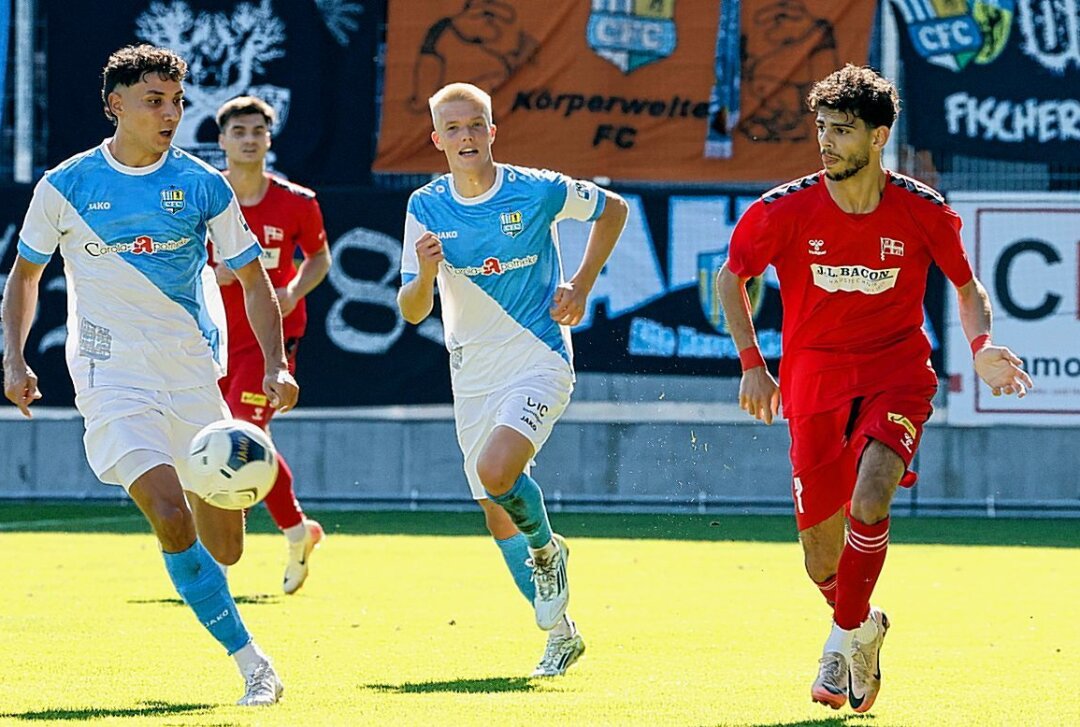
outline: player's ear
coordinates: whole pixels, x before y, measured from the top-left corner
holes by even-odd
[[[225,137],[224,132],[219,132],[218,140],[218,144],[220,149],[225,150],[224,141],[225,143]]]
[[[111,111],[114,117],[118,118],[123,113],[123,99],[120,93],[113,91],[108,95],[107,100],[109,110]]]
[[[444,148],[441,142],[440,136],[436,130],[431,133],[431,139],[433,143],[437,150],[444,151]]]
[[[890,136],[892,130],[887,126],[883,125],[874,128],[873,133],[873,142],[874,146],[878,151],[882,151]]]
[[[491,142],[494,143],[496,137],[497,127],[494,123],[490,123],[490,134]]]

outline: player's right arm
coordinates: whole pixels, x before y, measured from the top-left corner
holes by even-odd
[[[742,277],[732,272],[726,262],[718,274],[716,283],[718,297],[723,308],[729,332],[739,352],[743,371],[740,384],[739,399],[740,408],[758,420],[771,424],[779,409],[780,395],[778,384],[769,371],[759,351],[746,286],[749,277]]]
[[[398,294],[398,305],[404,319],[410,323],[417,324],[423,321],[432,311],[434,300],[434,287],[439,264],[444,258],[441,241],[432,232],[425,232],[415,242],[414,247],[418,269],[414,277],[404,283]]]
[[[750,278],[764,271],[768,264],[771,250],[765,230],[765,217],[762,203],[758,202],[747,210],[733,232],[729,250],[729,258],[717,275],[716,292],[723,309],[728,329],[738,351],[743,372],[740,384],[739,407],[758,420],[770,425],[779,411],[780,393],[777,382],[768,370],[758,346],[746,284]]]
[[[31,418],[29,406],[42,396],[39,390],[37,377],[24,358],[24,348],[37,308],[39,285],[45,265],[34,263],[21,256],[17,256],[5,286],[2,304],[2,313],[4,344],[3,366],[5,396],[20,409],[24,416]]]
[[[440,263],[445,260],[441,240],[426,228],[417,217],[417,204],[415,195],[409,199],[404,232],[401,265],[402,286],[396,299],[402,316],[408,323],[419,324],[432,312],[434,301],[434,288]]]
[[[60,219],[66,202],[45,176],[36,186],[19,235],[18,253],[6,283],[0,312],[3,328],[4,351],[3,362],[5,396],[20,409],[24,416],[31,418],[29,406],[42,396],[39,390],[37,377],[24,358],[25,344],[36,313],[40,281],[46,264],[59,245],[61,237]]]

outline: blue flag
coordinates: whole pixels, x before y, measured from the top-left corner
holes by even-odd
[[[704,152],[706,158],[730,159],[732,153],[732,133],[738,122],[740,112],[741,48],[741,0],[721,0],[715,55],[715,80],[709,103],[709,123]]]

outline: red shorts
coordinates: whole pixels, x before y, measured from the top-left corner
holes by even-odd
[[[269,406],[267,397],[263,390],[263,381],[265,374],[265,360],[260,347],[257,345],[229,351],[228,375],[218,381],[219,387],[233,417],[250,422],[262,428],[266,427],[276,410]],[[290,338],[285,341],[285,351],[290,373],[295,374],[296,360],[299,338]]]
[[[792,489],[798,529],[802,531],[827,519],[849,503],[855,486],[859,463],[863,452],[871,439],[877,440],[898,454],[909,468],[920,441],[924,426],[933,411],[931,403],[935,390],[921,387],[886,391],[858,398],[836,409],[806,416],[796,416],[788,421],[792,443],[790,451],[793,473]],[[915,485],[916,474],[908,469],[900,483],[903,487]]]

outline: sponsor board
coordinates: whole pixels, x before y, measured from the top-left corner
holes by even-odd
[[[988,291],[994,312],[993,342],[1008,347],[1022,358],[1036,385],[1024,398],[993,396],[989,388],[976,378],[968,341],[960,325],[954,292],[950,291],[947,312],[946,358],[949,375],[948,422],[960,425],[1023,424],[1080,425],[1080,319],[1078,315],[1080,283],[1080,194],[953,194],[950,203],[964,219],[964,240],[976,274]]]

